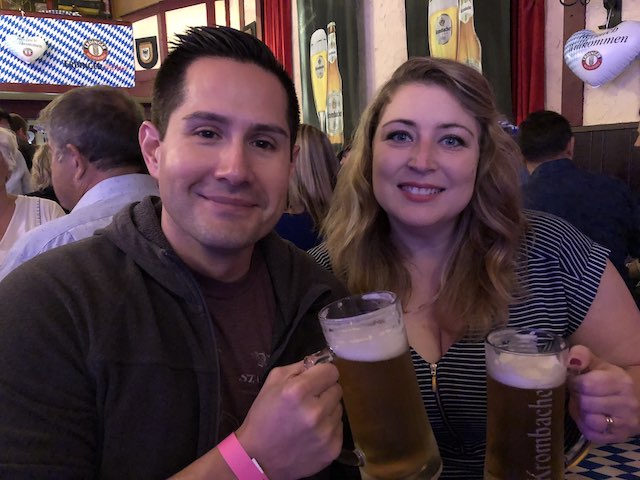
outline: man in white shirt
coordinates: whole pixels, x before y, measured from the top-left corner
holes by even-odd
[[[138,142],[138,129],[144,119],[142,107],[125,93],[111,87],[98,86],[73,89],[52,101],[40,114],[39,123],[43,125],[48,135],[48,141],[51,152],[51,166],[53,187],[61,205],[72,212],[66,216],[43,225],[27,233],[10,251],[0,271],[0,281],[18,266],[35,256],[53,248],[91,236],[95,230],[110,224],[114,214],[127,205],[150,195],[158,195],[157,182],[147,172]]]

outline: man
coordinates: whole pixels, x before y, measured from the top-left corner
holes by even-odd
[[[16,167],[12,172],[9,178],[6,182],[6,188],[8,193],[15,195],[29,193],[31,190],[30,176],[29,169],[21,152],[16,159]],[[11,125],[11,115],[5,110],[0,107],[0,127],[12,130]]]
[[[137,138],[138,130],[144,119],[142,107],[124,92],[112,87],[98,86],[73,89],[53,100],[41,113],[38,121],[46,129],[51,157],[52,184],[59,203],[67,210],[72,210],[68,215],[42,225],[22,237],[10,251],[0,270],[0,280],[15,268],[31,258],[53,248],[91,236],[95,230],[109,224],[114,214],[126,205],[150,195],[158,195],[157,183],[147,172]]]
[[[91,238],[45,253],[12,272],[0,285],[0,412],[0,477],[81,478],[199,478],[264,478],[252,457],[272,480],[331,474],[325,469],[338,454],[342,443],[341,396],[336,367],[328,363],[305,369],[300,359],[325,345],[316,316],[322,306],[346,294],[341,284],[306,255],[271,232],[284,209],[299,115],[293,83],[267,47],[254,37],[228,28],[198,27],[183,35],[158,72],[153,95],[152,122],[143,122],[138,136],[150,174],[158,179],[162,201],[150,197],[117,214],[112,224]]]
[[[28,130],[28,126],[26,121],[23,117],[16,113],[10,113],[10,126],[16,136],[19,150],[23,156],[29,171],[31,172],[33,156],[35,152],[35,146],[30,143],[29,142],[27,134]]]
[[[589,237],[610,250],[610,258],[633,293],[633,285],[630,280],[625,262],[627,256],[640,256],[640,215],[630,190],[623,182],[613,178],[588,172],[577,167],[572,161],[575,141],[568,121],[558,113],[550,111],[538,111],[529,115],[520,126],[520,146],[531,174],[524,188],[524,203],[526,207],[551,213],[567,220]]]

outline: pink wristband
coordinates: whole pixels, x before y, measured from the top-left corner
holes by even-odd
[[[236,437],[235,433],[232,433],[222,441],[217,447],[221,455],[236,477],[240,480],[269,480],[256,460],[252,458],[250,458]]]

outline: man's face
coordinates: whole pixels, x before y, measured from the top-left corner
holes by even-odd
[[[141,129],[140,140],[150,172],[158,181],[163,204],[162,229],[176,251],[182,258],[193,257],[195,251],[205,250],[234,255],[239,251],[249,251],[255,243],[272,229],[284,210],[288,181],[292,168],[289,127],[287,121],[287,99],[285,91],[276,76],[255,65],[227,59],[210,57],[197,60],[188,69],[185,76],[183,102],[171,114],[164,139],[160,140],[154,126],[146,122]]]
[[[69,152],[63,147],[61,147],[50,135],[48,143],[51,161],[51,180],[57,199],[61,206],[68,210],[72,210],[81,198],[83,192],[79,191],[74,181],[75,168],[73,160]]]

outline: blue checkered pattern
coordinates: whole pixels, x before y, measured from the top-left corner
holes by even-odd
[[[566,474],[565,480],[587,480],[622,479],[627,480],[636,479],[640,479],[640,437],[636,437],[625,443],[592,447],[588,456],[577,466],[571,469],[571,472]]]
[[[0,82],[86,86],[95,85],[107,85],[121,87],[134,87],[135,81],[134,51],[132,27],[124,25],[94,23],[61,19],[28,17],[5,15],[0,18]],[[32,64],[26,63],[13,55],[3,44],[7,35],[18,35],[24,37],[42,37],[47,45],[47,50],[42,57]],[[82,43],[89,39],[96,39],[106,43],[108,55],[104,61],[94,62],[83,54]]]

